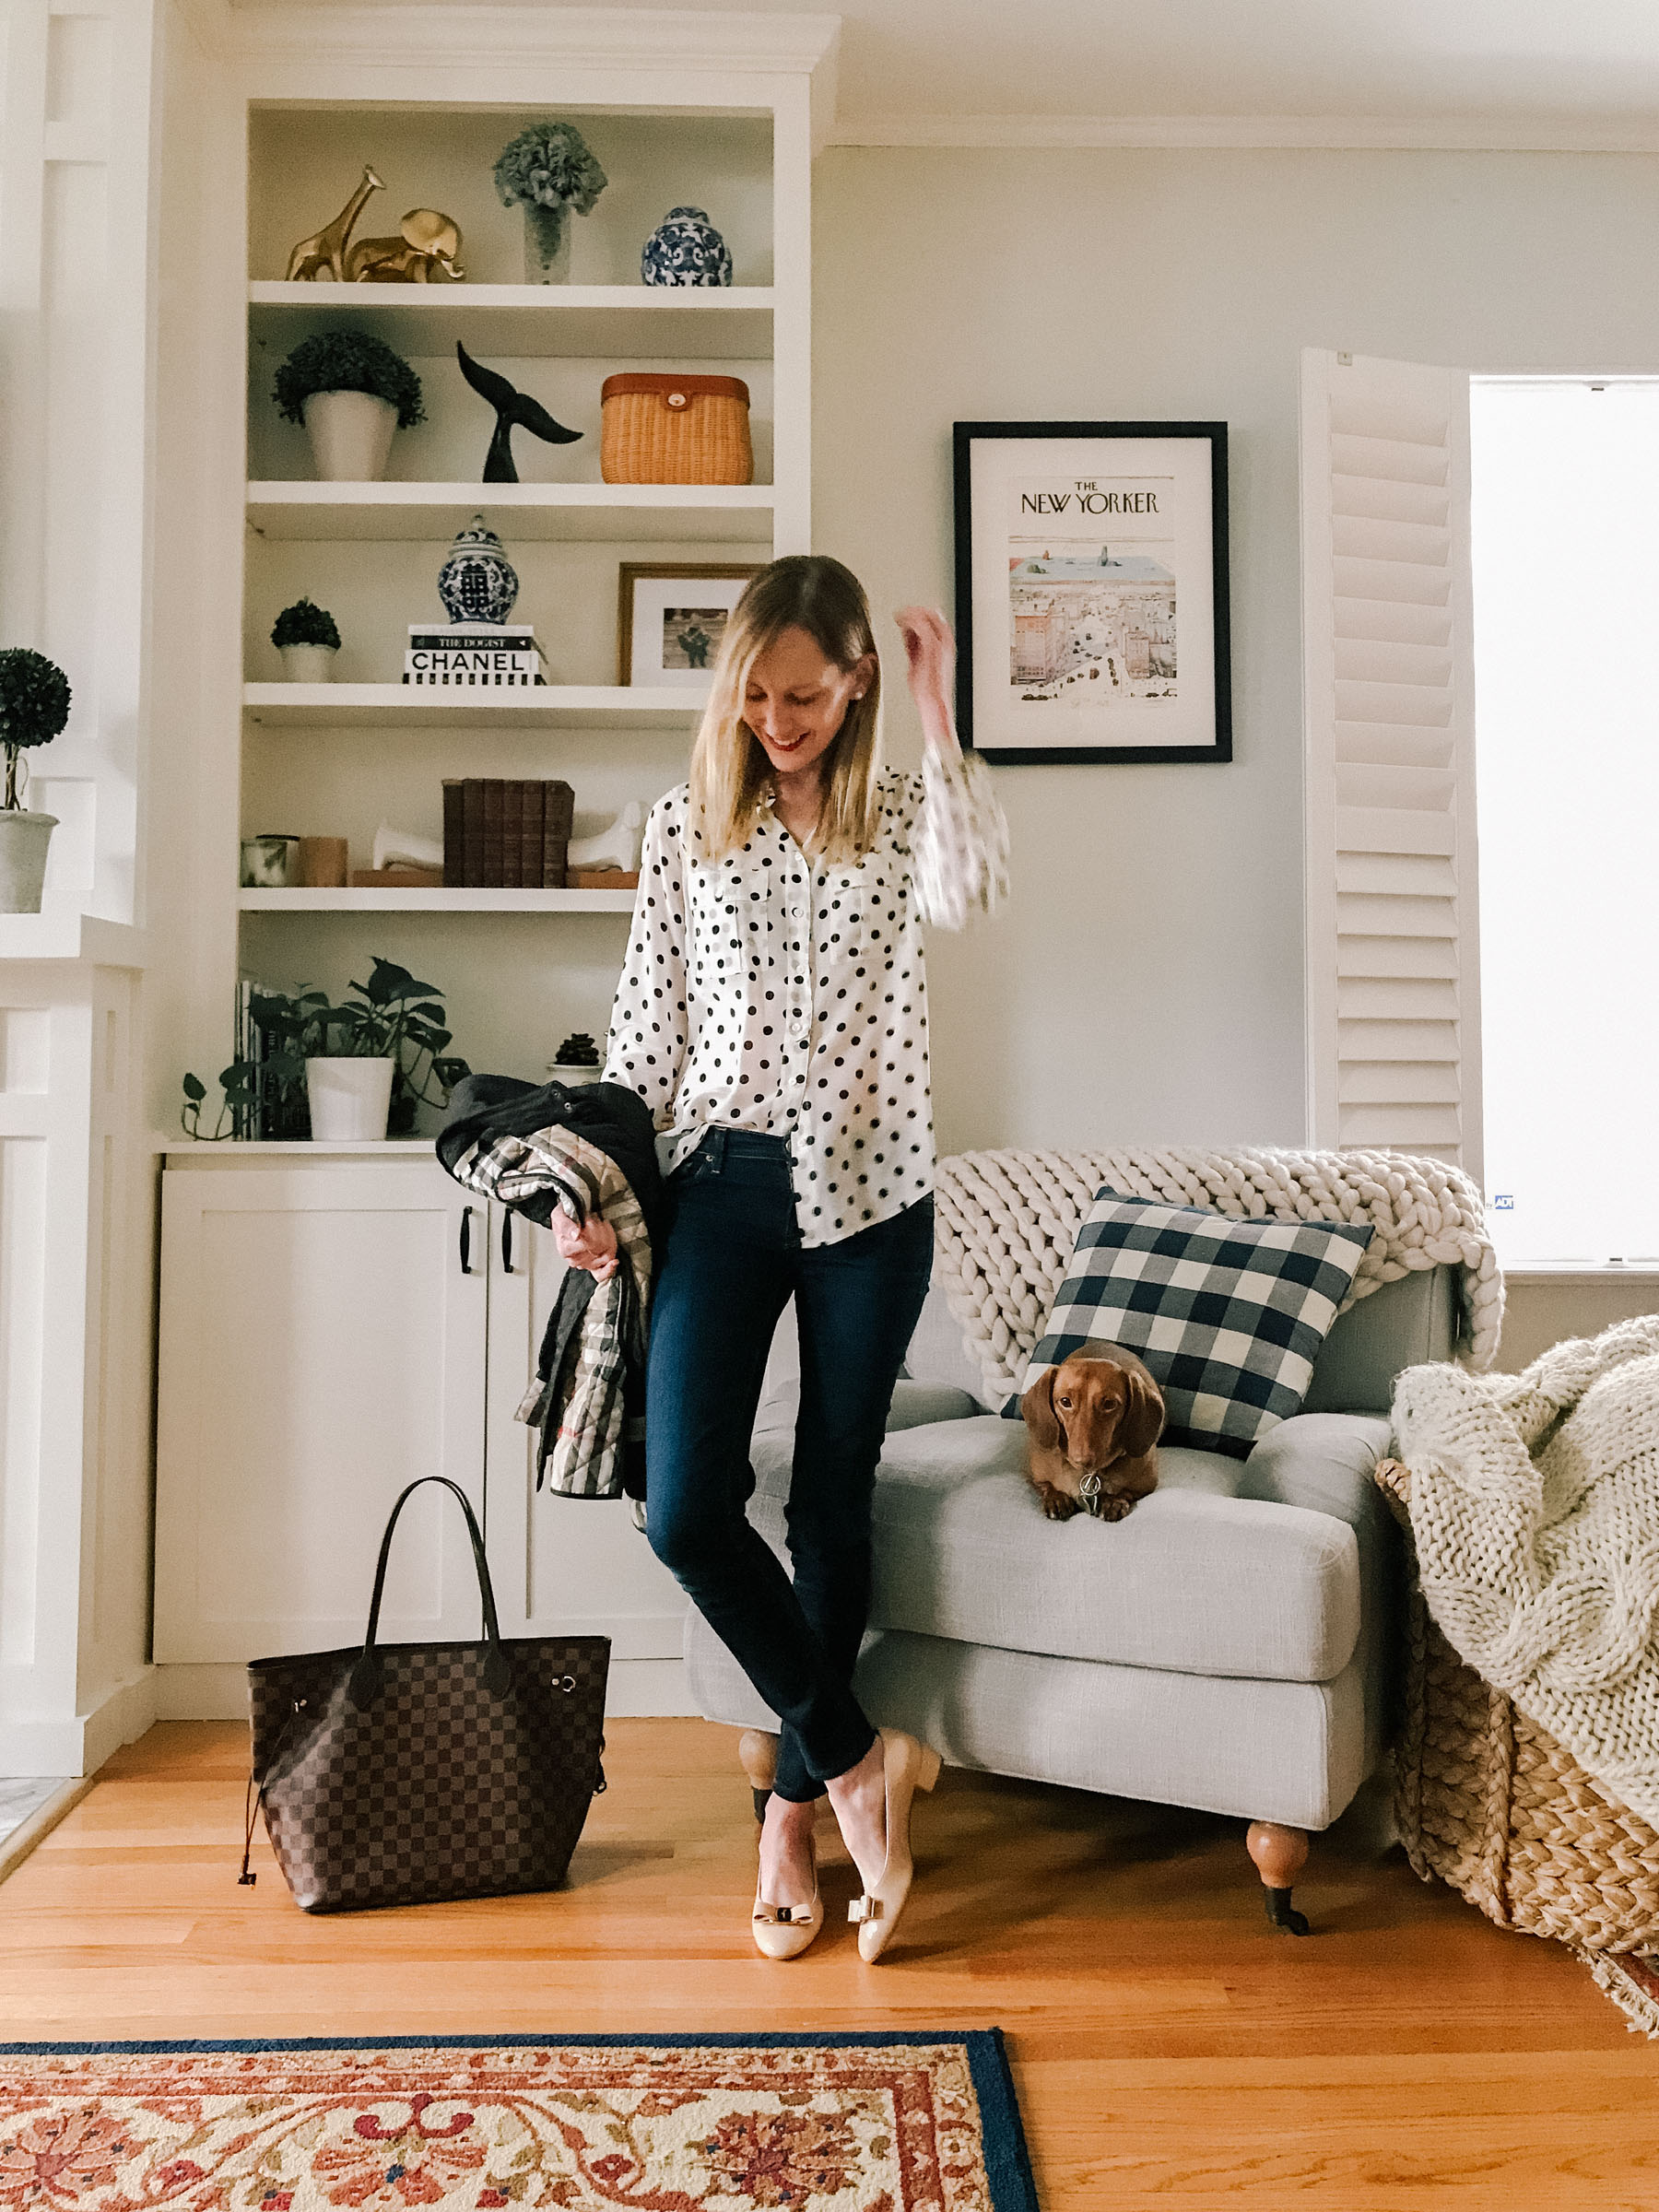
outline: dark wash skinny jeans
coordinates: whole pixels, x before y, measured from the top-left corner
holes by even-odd
[[[648,1539],[782,1723],[776,1794],[791,1802],[810,1803],[824,1782],[860,1762],[875,1735],[850,1686],[871,1603],[871,1500],[893,1386],[927,1290],[933,1254],[933,1199],[831,1245],[804,1249],[796,1219],[788,1145],[785,1139],[716,1128],[669,1180],[669,1226],[653,1294],[647,1397]],[[793,1292],[800,1327],[802,1386],[786,1526],[794,1582],[745,1513],[756,1483],[748,1446],[777,1318]]]

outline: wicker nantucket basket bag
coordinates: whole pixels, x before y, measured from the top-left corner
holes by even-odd
[[[601,473],[606,483],[748,485],[753,476],[748,387],[740,380],[726,376],[629,372],[607,376],[602,386]]]
[[[1613,1953],[1659,1947],[1659,1832],[1611,1796],[1564,1748],[1460,1659],[1429,1614],[1410,1543],[1410,1473],[1400,1462],[1385,1460],[1375,1477],[1406,1536],[1410,1563],[1405,1707],[1396,1751],[1395,1817],[1410,1863],[1422,1880],[1441,1877],[1499,1925]]]

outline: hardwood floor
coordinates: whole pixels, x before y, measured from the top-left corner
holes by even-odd
[[[853,1875],[825,1822],[826,1935],[794,1965],[770,1965],[749,1945],[753,1825],[731,1733],[691,1721],[616,1721],[609,1730],[609,1793],[596,1801],[566,1890],[557,1895],[314,1920],[295,1911],[260,1835],[258,1887],[237,1887],[246,1732],[219,1724],[163,1724],[109,1765],[93,1791],[0,1889],[0,2040],[453,2032],[1003,2027],[1009,2038],[1043,2212],[1107,2212],[1171,2204],[1187,2212],[1395,2212],[1428,2202],[1441,2212],[1653,2212],[1659,2204],[1659,2047],[1636,2037],[1564,1948],[1498,1932],[1446,1890],[1422,1887],[1381,1840],[1374,1801],[1316,1842],[1300,1901],[1317,1931],[1303,1942],[1270,1931],[1239,1823],[949,1771],[917,1813],[919,1888],[892,1954],[863,1967],[842,1916]]]

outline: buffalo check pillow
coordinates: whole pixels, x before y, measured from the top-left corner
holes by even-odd
[[[1371,1226],[1230,1218],[1204,1209],[1126,1197],[1102,1187],[1083,1220],[1064,1282],[1021,1383],[1021,1392],[1091,1337],[1137,1352],[1164,1392],[1168,1417],[1162,1441],[1245,1458],[1260,1437],[1300,1408],[1317,1356],[1373,1234]],[[1018,1395],[1003,1410],[1019,1418]]]

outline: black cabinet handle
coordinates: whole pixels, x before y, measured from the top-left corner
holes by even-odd
[[[459,1253],[461,1272],[465,1276],[474,1272],[470,1265],[471,1239],[471,1221],[474,1209],[470,1206],[463,1208],[459,1236]]]
[[[512,1217],[510,1210],[503,1208],[500,1242],[502,1272],[510,1276],[515,1272],[512,1264]]]

